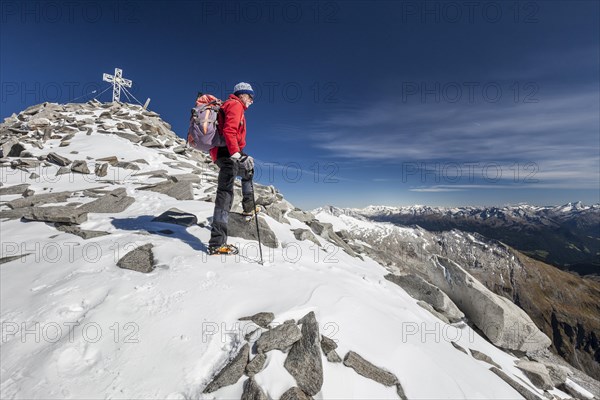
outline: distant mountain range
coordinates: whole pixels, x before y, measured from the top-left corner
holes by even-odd
[[[557,206],[542,207],[523,204],[514,206],[480,208],[476,207],[463,207],[449,208],[422,206],[400,207],[372,206],[362,209],[343,209],[350,215],[358,215],[377,222],[387,222],[404,226],[417,225],[427,230],[440,232],[458,229],[467,232],[475,232],[490,238],[501,241],[536,259],[581,275],[600,275],[600,204],[588,206],[578,202]]]

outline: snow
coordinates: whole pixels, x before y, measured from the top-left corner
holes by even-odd
[[[97,158],[117,155],[123,160],[146,159],[139,172],[110,167],[107,178],[116,177],[119,184],[100,183],[83,175],[63,175],[54,180],[55,166],[42,169],[38,180],[28,179],[28,174],[2,169],[2,181],[6,185],[28,182],[37,193],[99,187],[125,187],[136,202],[121,214],[91,214],[81,229],[106,230],[112,234],[87,240],[54,229],[49,223],[2,221],[2,257],[29,251],[29,256],[3,264],[0,269],[2,341],[2,374],[0,388],[3,398],[132,398],[207,399],[240,398],[244,380],[211,394],[201,394],[210,379],[237,350],[254,325],[237,321],[241,317],[264,311],[274,312],[277,322],[315,312],[322,333],[337,341],[340,357],[352,349],[377,366],[383,367],[397,375],[409,399],[451,398],[456,399],[517,399],[521,396],[489,370],[489,365],[457,351],[449,341],[487,353],[510,375],[529,381],[514,365],[515,358],[490,344],[467,326],[458,327],[445,324],[419,306],[404,290],[383,278],[389,271],[365,256],[364,262],[339,250],[324,252],[309,241],[297,242],[290,229],[307,227],[299,221],[290,218],[291,226],[264,217],[285,247],[263,248],[268,267],[258,265],[256,242],[231,237],[241,248],[240,257],[209,257],[204,250],[210,236],[210,229],[197,226],[187,228],[150,221],[173,206],[196,215],[201,222],[211,219],[214,203],[199,201],[179,201],[160,193],[136,190],[140,183],[160,181],[131,175],[162,168],[171,173],[190,173],[191,169],[170,167],[161,151],[142,147],[114,135],[94,132],[91,136],[76,134],[69,147],[58,147],[58,141],[52,141],[52,150],[71,159]],[[360,376],[344,365],[330,363],[323,357],[325,384],[315,399],[397,398],[396,391]],[[274,400],[296,383],[283,366],[285,354],[279,351],[268,352],[267,367],[256,376],[256,381]],[[151,242],[158,268],[146,274],[117,268],[116,261],[131,249]],[[334,223],[334,229],[369,229],[370,223],[346,216],[335,217],[319,212],[319,220]],[[175,231],[172,236],[156,233],[165,228]],[[30,149],[35,154],[45,154],[48,150]],[[197,195],[209,187],[204,181]]]

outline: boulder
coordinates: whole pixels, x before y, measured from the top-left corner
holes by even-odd
[[[298,228],[296,229],[292,229],[291,231],[293,232],[294,236],[297,240],[303,241],[304,240],[308,240],[314,243],[319,246],[321,246],[320,242],[318,240],[315,235],[311,231],[307,229]]]
[[[240,321],[251,321],[255,323],[257,325],[263,328],[267,329],[270,327],[268,326],[274,319],[274,314],[270,312],[261,312],[250,316],[239,318]]]
[[[91,172],[90,171],[85,160],[75,160],[71,165],[71,171],[74,172],[85,174],[89,174]]]
[[[97,213],[118,213],[122,212],[135,202],[135,198],[127,196],[126,189],[124,188],[117,188],[110,192],[105,194],[101,197],[88,203],[82,205],[78,208],[88,212]]]
[[[152,272],[155,268],[154,263],[154,258],[152,250],[153,245],[150,243],[139,247],[127,253],[117,262],[117,266],[123,269],[127,269],[139,272],[146,273]]]
[[[190,226],[197,225],[198,221],[197,217],[193,214],[186,212],[176,208],[171,208],[152,220],[154,222],[158,222],[174,224],[188,227]]]
[[[9,208],[14,209],[34,206],[51,203],[57,203],[66,202],[68,198],[72,196],[74,193],[65,191],[66,192],[58,192],[44,193],[31,196],[25,198],[21,198],[10,201],[6,204]]]
[[[333,351],[338,347],[335,341],[323,335],[321,337],[321,348],[324,354],[328,354],[329,352]]]
[[[29,185],[30,184],[17,184],[19,185],[14,185],[3,187],[0,188],[0,195],[5,195],[22,194],[28,189]]]
[[[261,353],[257,355],[247,364],[246,369],[246,374],[250,377],[251,377],[260,372],[264,367],[267,358],[265,354]]]
[[[435,286],[430,284],[422,278],[414,274],[400,275],[387,274],[385,277],[388,281],[392,282],[403,288],[409,295],[418,300],[424,301],[431,305],[434,309],[442,314],[451,322],[456,322],[464,319],[464,314],[452,301],[445,293]]]
[[[446,293],[450,298],[483,333],[494,345],[506,349],[526,352],[545,349],[551,345],[550,339],[538,329],[529,316],[521,309],[509,300],[493,293],[456,263],[441,256],[433,256],[434,267],[423,270],[428,276],[428,281]]]
[[[86,212],[75,207],[59,206],[49,206],[45,207],[31,207],[22,209],[22,218],[28,220],[50,222],[60,222],[74,224],[79,224],[87,221],[87,212]],[[0,218],[2,213],[0,211]]]
[[[240,400],[268,400],[268,398],[264,392],[252,377],[244,382],[243,388],[243,392]]]
[[[191,182],[182,181],[178,182],[164,181],[157,184],[140,187],[139,190],[147,190],[156,192],[164,194],[174,198],[178,200],[193,200],[193,190]]]
[[[369,379],[373,380],[386,386],[393,386],[399,383],[397,377],[393,374],[379,367],[377,367],[353,351],[349,351],[344,358],[343,362],[345,366],[352,368],[359,374]]]
[[[230,213],[228,223],[228,235],[232,237],[237,237],[249,240],[258,240],[256,226],[256,220],[254,217],[251,221],[247,221],[245,216],[237,213]],[[277,248],[279,243],[275,233],[270,229],[269,225],[265,222],[264,218],[258,217],[260,233],[261,244],[271,248]]]
[[[315,219],[315,217],[312,213],[303,211],[301,210],[292,210],[286,215],[290,218],[293,218],[298,220],[307,224],[311,222],[311,221]]]
[[[231,385],[237,382],[242,376],[248,363],[249,351],[249,345],[245,344],[239,351],[215,376],[203,391],[203,393],[211,393],[225,386]]]
[[[544,364],[534,361],[520,360],[516,363],[516,367],[520,369],[531,381],[534,385],[540,389],[545,390],[552,390],[554,386],[548,370]]]
[[[256,342],[256,348],[259,353],[265,353],[272,350],[284,350],[295,343],[302,337],[302,333],[296,324],[285,323],[270,330],[263,332]]]
[[[452,346],[458,350],[466,354],[467,355],[469,355],[468,351],[458,344],[456,342],[452,341],[451,342]]]
[[[65,157],[59,155],[53,152],[50,152],[47,156],[47,161],[51,163],[55,164],[59,166],[65,166],[70,165],[72,161]]]
[[[310,312],[299,321],[302,325],[301,331],[302,337],[292,347],[284,363],[285,368],[295,379],[300,389],[306,394],[311,396],[315,395],[320,391],[323,384],[323,370],[320,345],[320,340],[319,327],[314,312]]]
[[[101,164],[96,164],[94,170],[95,175],[99,177],[103,177],[107,175],[108,165],[108,163],[103,163]]]
[[[292,387],[285,392],[283,394],[280,398],[280,400],[311,400],[312,398],[306,395],[300,388],[296,387]]]

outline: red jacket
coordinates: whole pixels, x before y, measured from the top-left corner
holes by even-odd
[[[244,113],[247,107],[237,96],[230,94],[229,99],[223,103],[221,110],[224,112],[219,112],[218,117],[218,125],[224,137],[230,155],[242,151],[246,144],[246,123]],[[218,149],[216,147],[210,150],[211,159],[216,162]]]

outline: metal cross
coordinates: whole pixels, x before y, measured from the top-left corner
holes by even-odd
[[[127,79],[122,78],[122,70],[118,68],[115,68],[115,72],[114,76],[106,73],[103,74],[103,81],[113,83],[113,102],[120,102],[120,96],[121,86],[130,88],[132,85],[132,81]]]

